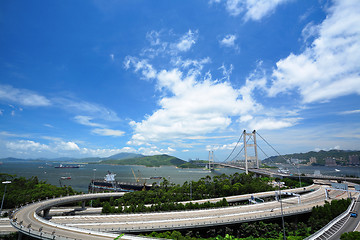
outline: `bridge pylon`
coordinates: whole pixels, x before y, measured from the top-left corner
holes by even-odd
[[[213,151],[209,151],[209,157],[208,168],[210,171],[214,171],[214,153]]]
[[[259,161],[257,151],[256,134],[256,130],[255,130],[251,133],[247,133],[245,129],[243,133],[244,143],[245,161],[245,171],[247,175],[248,173],[248,171],[249,165],[254,168],[259,168]],[[248,148],[249,148],[252,147],[254,148],[254,156],[249,156],[248,152]]]

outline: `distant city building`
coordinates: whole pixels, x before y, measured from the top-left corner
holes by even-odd
[[[311,161],[309,163],[311,164],[316,163],[317,160],[316,157],[310,157],[309,161]]]
[[[348,164],[351,165],[360,165],[360,163],[359,156],[357,155],[352,155],[348,157],[350,158],[349,159]]]
[[[299,159],[293,158],[292,159],[291,157],[290,162],[294,164],[299,164]]]
[[[329,157],[325,159],[325,166],[337,166],[335,158]]]

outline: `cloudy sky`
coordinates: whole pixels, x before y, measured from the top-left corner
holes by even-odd
[[[360,150],[360,0],[208,0],[157,1],[137,0],[82,1],[78,0],[50,1],[2,0],[0,7],[0,157],[81,157],[96,156],[105,157],[121,152],[133,152],[147,155],[168,154],[184,159],[195,158],[206,159],[209,150],[214,150],[216,159],[221,161],[231,152],[243,130],[251,131],[255,129],[282,154],[325,149]],[[269,151],[268,155],[277,155]]]

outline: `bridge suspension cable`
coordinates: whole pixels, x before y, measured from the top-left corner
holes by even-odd
[[[231,161],[235,160],[244,149],[244,145],[242,148],[238,153]]]
[[[286,161],[284,162],[288,162],[288,160],[282,155],[273,147],[272,146],[272,145],[267,142],[258,132],[256,132],[258,136],[260,136],[264,141],[265,142],[281,157]],[[300,188],[301,186],[301,179],[299,169],[298,167],[297,169],[299,177],[299,178]],[[297,168],[291,164],[290,165],[295,169]],[[266,155],[265,152],[264,154]]]
[[[237,154],[231,161],[235,160],[239,155],[245,148],[245,144],[242,148]],[[249,142],[251,138],[247,139],[246,143],[248,143]],[[241,138],[243,136],[242,134]]]
[[[226,162],[230,157],[233,153],[237,147],[243,136],[243,132],[240,137],[232,151],[229,155],[223,162]],[[241,149],[240,153],[242,151]],[[238,152],[237,156],[239,154]]]
[[[287,160],[273,147],[271,146],[273,145],[271,145],[257,132],[256,132],[258,136],[260,136],[264,141],[266,143],[280,156],[287,162]]]

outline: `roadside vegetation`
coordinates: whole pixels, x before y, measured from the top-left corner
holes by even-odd
[[[220,207],[229,206],[225,199],[223,199],[217,203],[213,203],[195,204],[197,203],[177,204],[176,202],[202,199],[207,198],[221,198],[232,195],[237,195],[275,190],[269,183],[275,179],[265,177],[263,178],[256,178],[251,174],[247,175],[237,173],[230,176],[223,174],[212,178],[208,176],[197,181],[185,182],[182,186],[172,184],[166,179],[158,186],[153,186],[152,190],[129,193],[124,195],[124,197],[104,202],[97,200],[93,201],[93,207],[102,206],[103,213],[121,213],[144,212],[177,210]],[[236,240],[240,239],[247,240],[258,240],[269,239],[267,240],[283,239],[282,232],[282,226],[279,220],[263,221],[224,226],[208,229],[196,229],[180,231],[154,232],[146,236],[182,240]],[[33,177],[28,179],[6,174],[0,174],[0,181],[11,181],[12,183],[7,185],[7,189],[4,204],[4,208],[13,208],[16,206],[41,199],[76,194],[76,192],[70,187],[58,187],[48,184],[44,181],[39,181],[37,177]],[[312,213],[290,218],[286,218],[285,225],[286,235],[288,240],[299,240],[304,238],[317,231],[338,215],[347,209],[350,203],[350,199],[328,201],[324,206],[314,207]],[[282,179],[288,188],[299,187],[301,183],[292,179]],[[343,235],[341,239],[359,239],[356,234],[351,233]],[[17,234],[12,234],[7,236],[2,236],[6,239],[17,239]],[[0,185],[0,196],[4,191],[4,185]],[[308,185],[313,182],[302,182],[302,186]],[[144,205],[149,203],[150,207]]]
[[[6,192],[4,202],[3,209],[11,209],[24,204],[29,203],[33,201],[42,200],[55,196],[56,197],[68,195],[74,195],[75,191],[69,186],[59,187],[46,183],[46,181],[39,181],[37,177],[26,178],[22,177],[16,177],[16,175],[12,175],[0,173],[0,182],[11,181],[11,184],[7,184],[6,188]],[[3,195],[5,188],[5,184],[0,184],[0,196],[4,196]]]
[[[208,229],[200,229],[181,231],[154,232],[145,236],[160,238],[182,240],[283,240],[283,232],[280,220],[273,220],[266,222],[262,221],[239,224]],[[343,199],[341,200],[335,200],[322,206],[314,207],[312,213],[294,217],[286,218],[285,225],[285,232],[287,240],[299,240],[303,239],[319,230],[334,218],[347,209],[351,201],[350,199]],[[358,239],[358,233],[348,233],[341,237],[342,240],[352,239]]]
[[[190,203],[182,204],[177,202],[214,198],[221,198],[229,196],[276,190],[268,183],[275,180],[267,177],[257,178],[252,174],[242,174],[236,173],[229,176],[224,174],[211,178],[209,175],[197,181],[186,182],[182,185],[174,185],[164,178],[159,187],[153,186],[152,190],[134,192],[125,194],[122,198],[115,199],[105,202],[95,201],[92,206],[103,206],[102,213],[127,213],[150,212],[162,211],[185,210],[220,207],[224,207],[229,205],[225,199],[216,203],[207,202],[202,204],[194,203]],[[290,179],[282,179],[288,188],[300,187],[299,181]],[[303,182],[302,186],[310,184],[313,182]]]

